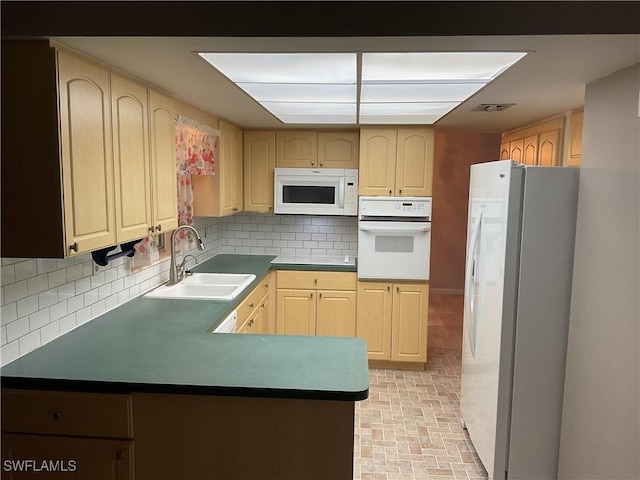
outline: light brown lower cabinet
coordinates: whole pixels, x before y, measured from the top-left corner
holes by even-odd
[[[427,283],[397,283],[358,281],[357,294],[357,336],[367,341],[369,360],[401,362],[426,363],[427,357],[427,339],[429,287]]]
[[[275,315],[274,309],[275,289],[275,272],[269,272],[254,288],[240,304],[236,309],[238,315],[236,333],[272,334],[276,333],[275,323],[274,319]]]
[[[355,336],[356,314],[356,272],[300,271],[277,271],[277,301],[276,312],[277,318],[276,325],[278,334],[294,335]]]

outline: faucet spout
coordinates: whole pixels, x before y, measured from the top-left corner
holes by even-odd
[[[204,250],[205,247],[202,241],[196,228],[190,225],[180,225],[172,232],[170,242],[170,253],[171,251],[169,280],[166,285],[173,285],[179,283],[182,279],[178,273],[178,269],[176,263],[175,238],[177,233],[181,230],[185,229],[193,232],[196,237],[197,245],[198,250]]]

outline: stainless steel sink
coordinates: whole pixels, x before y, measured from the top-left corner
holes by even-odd
[[[216,300],[231,300],[243,291],[256,277],[254,274],[235,274],[213,273],[194,273],[176,284],[171,286],[163,285],[146,294],[144,298],[179,299]]]

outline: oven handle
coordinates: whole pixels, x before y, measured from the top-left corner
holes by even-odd
[[[359,225],[359,230],[366,231],[371,231],[378,232],[376,231],[385,232],[427,232],[431,230],[431,226],[429,225],[421,227],[386,227],[382,226],[372,227],[363,225]]]

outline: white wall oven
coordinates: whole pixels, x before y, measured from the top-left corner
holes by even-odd
[[[301,168],[275,168],[274,197],[275,201],[274,212],[278,214],[340,215],[351,216],[357,216],[358,169],[323,169]]]
[[[358,264],[357,271],[359,279],[379,279],[428,280],[430,267],[431,221],[431,197],[364,197],[359,198],[358,231]]]

